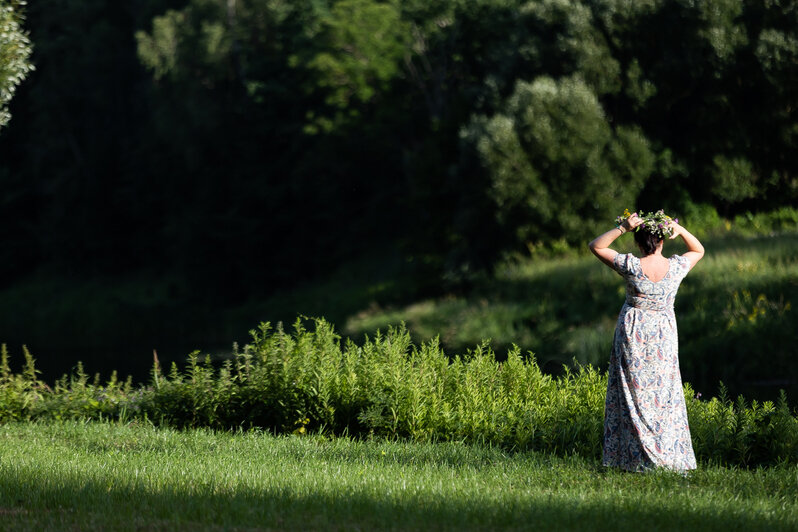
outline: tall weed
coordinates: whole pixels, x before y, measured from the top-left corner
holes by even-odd
[[[0,363],[0,422],[40,418],[139,419],[174,427],[263,428],[276,432],[302,434],[308,431],[366,437],[405,438],[422,441],[469,441],[521,450],[528,449],[593,457],[600,457],[606,376],[589,365],[577,365],[556,378],[541,371],[533,355],[524,356],[515,345],[500,362],[487,341],[453,358],[444,353],[437,337],[416,346],[404,324],[366,338],[362,346],[341,338],[324,318],[297,318],[292,333],[266,322],[252,332],[252,341],[219,366],[193,352],[184,370],[173,364],[166,374],[155,357],[151,380],[148,386],[134,388],[129,381],[119,382],[115,375],[103,385],[96,376],[91,381],[79,364],[75,375],[64,377],[51,389],[38,380],[31,355],[25,350],[26,364],[22,374],[11,373],[5,346]],[[790,409],[784,392],[778,402],[748,403],[741,397],[732,402],[723,386],[719,397],[701,401],[689,385],[684,385],[695,451],[702,461],[748,466],[798,462],[798,418]]]

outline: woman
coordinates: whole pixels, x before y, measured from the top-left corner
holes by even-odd
[[[678,336],[673,304],[680,282],[704,255],[704,249],[699,240],[676,222],[660,211],[643,217],[633,213],[617,227],[606,232],[589,243],[590,250],[603,262],[623,276],[626,281],[626,299],[617,321],[609,367],[604,426],[603,465],[631,471],[643,471],[657,466],[685,472],[697,467],[690,436],[678,360]],[[615,239],[630,230],[635,230],[635,240],[641,252],[641,258],[628,254],[620,254],[609,248]],[[688,248],[684,254],[665,258],[662,254],[665,235],[673,239],[681,236]]]

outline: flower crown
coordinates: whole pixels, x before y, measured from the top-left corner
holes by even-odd
[[[672,223],[678,223],[678,218],[672,218],[664,213],[662,209],[658,211],[649,213],[642,212],[637,215],[644,222],[633,230],[637,230],[643,228],[661,239],[672,236]],[[620,226],[623,222],[632,215],[627,208],[624,213],[616,218],[616,224]]]

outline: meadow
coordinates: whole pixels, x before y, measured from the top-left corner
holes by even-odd
[[[622,280],[588,253],[587,248],[530,249],[530,253],[506,256],[492,272],[472,273],[459,281],[413,277],[399,251],[387,245],[345,262],[320,279],[233,307],[192,305],[171,295],[176,280],[170,277],[117,279],[58,280],[35,277],[0,290],[1,342],[7,342],[18,363],[21,344],[27,344],[36,356],[42,379],[51,384],[80,360],[89,373],[132,375],[136,382],[148,382],[154,348],[166,366],[173,361],[185,366],[187,354],[198,348],[217,362],[231,357],[231,344],[251,342],[250,329],[262,321],[293,323],[297,315],[324,316],[341,334],[359,344],[378,330],[404,323],[416,344],[436,338],[449,355],[462,354],[487,340],[499,359],[515,344],[523,354],[531,352],[545,373],[558,375],[575,361],[605,370],[615,321],[624,297]],[[798,298],[798,209],[784,210],[726,221],[719,219],[699,220],[692,225],[704,243],[708,254],[682,284],[675,304],[680,336],[680,361],[683,378],[705,397],[718,394],[721,380],[733,398],[741,393],[750,399],[775,400],[783,388],[792,402],[798,399],[798,364],[794,355],[794,332],[798,327],[798,314],[793,307]],[[677,242],[667,242],[665,254],[680,253],[684,248]],[[631,237],[616,241],[621,251],[632,251]]]
[[[684,389],[699,469],[685,476],[665,471],[631,475],[602,468],[599,463],[605,378],[600,351],[613,322],[606,309],[623,297],[613,273],[579,252],[567,251],[551,256],[506,260],[492,279],[477,280],[468,292],[386,309],[373,306],[347,321],[342,334],[325,318],[296,317],[292,327],[265,322],[251,332],[251,340],[220,359],[193,352],[185,364],[164,364],[155,357],[147,382],[90,376],[81,365],[54,382],[43,381],[31,351],[2,349],[0,360],[0,514],[3,530],[62,529],[160,530],[403,529],[473,530],[546,528],[607,530],[641,525],[656,530],[794,530],[798,524],[798,415],[784,391],[771,400],[737,398],[723,383],[703,395],[690,383]],[[798,259],[798,234],[789,231],[755,235],[729,234],[707,240],[708,256],[684,283],[677,309],[683,341],[683,374],[705,367],[751,380],[757,367],[792,383],[795,365],[790,358]],[[367,294],[354,291],[348,309]],[[538,346],[541,353],[524,351],[520,344]],[[563,352],[554,357],[545,340]]]
[[[524,352],[532,352],[545,372],[558,375],[564,366],[576,362],[606,369],[617,314],[623,302],[625,287],[620,277],[583,250],[565,250],[555,253],[509,257],[490,275],[476,276],[468,289],[420,299],[403,304],[372,305],[348,316],[342,324],[343,333],[356,339],[380,328],[405,323],[416,342],[437,338],[449,352],[461,352],[488,339],[499,357],[515,344]],[[798,232],[794,231],[758,233],[720,232],[703,237],[707,255],[682,282],[675,305],[680,339],[680,363],[683,379],[705,396],[717,394],[721,380],[733,395],[744,394],[750,398],[775,400],[781,388],[792,398],[798,398],[798,364],[795,357],[795,332],[798,328],[798,314],[793,306],[798,300]],[[685,251],[681,242],[667,242],[664,254],[669,255]],[[614,247],[625,253],[633,251],[632,238],[618,241]]]
[[[646,474],[627,474],[602,469],[595,461],[575,456],[559,457],[544,453],[510,452],[495,447],[454,442],[428,443],[286,435],[277,437],[261,432],[218,432],[202,429],[179,431],[137,423],[50,422],[46,423],[11,423],[0,426],[0,515],[3,530],[281,530],[285,529],[368,530],[493,530],[497,529],[612,530],[635,527],[656,530],[794,530],[798,525],[798,471],[792,466],[746,469],[702,465],[686,477],[663,471]]]
[[[126,2],[0,0],[0,235],[0,343],[0,395],[0,530],[564,529],[798,529],[798,361],[795,357],[798,239],[795,79],[795,10],[790,2],[530,2],[523,0],[464,2],[154,0]],[[677,301],[684,391],[699,470],[686,476],[660,471],[637,476],[599,467],[608,346],[624,291],[619,279],[589,256],[584,243],[634,202],[659,202],[705,240],[708,256],[686,281]]]
[[[377,333],[359,345],[337,334],[333,325],[322,318],[297,318],[291,331],[265,323],[252,332],[253,340],[220,364],[193,352],[186,367],[163,368],[155,358],[149,383],[144,386],[118,380],[114,373],[106,383],[88,376],[79,364],[76,372],[57,381],[52,387],[39,379],[32,354],[24,349],[25,365],[21,372],[11,371],[8,350],[3,345],[0,360],[0,422],[84,419],[145,422],[174,428],[249,429],[298,434],[314,433],[362,438],[403,438],[417,442],[456,441],[495,446],[514,451],[535,451],[596,459],[600,456],[606,374],[584,364],[555,377],[543,372],[533,356],[524,356],[516,346],[500,362],[486,341],[463,354],[448,355],[435,339],[415,345],[404,326]],[[712,463],[750,467],[798,463],[798,419],[783,391],[777,401],[732,400],[723,386],[717,398],[703,398],[685,383],[684,390],[696,457]]]

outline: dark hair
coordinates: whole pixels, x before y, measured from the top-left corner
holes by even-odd
[[[634,233],[634,237],[635,241],[641,249],[645,256],[653,254],[656,250],[659,244],[664,239],[650,232],[641,226]]]

